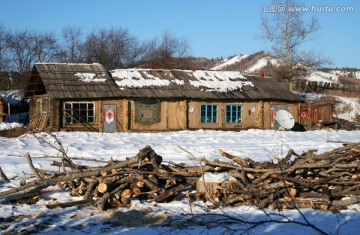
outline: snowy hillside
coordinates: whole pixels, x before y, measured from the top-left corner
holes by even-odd
[[[248,55],[238,55],[226,58],[217,63],[216,65],[210,68],[210,70],[234,70],[239,71],[243,73],[248,73],[252,74],[255,73],[257,74],[267,66],[272,66],[276,67],[280,65],[281,65],[281,60],[278,59],[269,54],[263,53],[264,52],[259,52],[254,54]]]
[[[248,57],[250,56],[248,55],[236,55],[236,56],[223,59],[222,61],[210,69],[211,70],[221,70],[227,67],[228,66],[235,64],[239,62]]]
[[[331,70],[330,73],[335,75],[348,77],[352,77],[358,79],[360,79],[360,71],[352,71],[336,70]]]
[[[325,82],[330,83],[339,83],[339,76],[331,73],[328,73],[316,70],[312,70],[314,71],[309,72],[307,76],[303,79],[305,79],[309,81]]]
[[[261,70],[268,71],[279,66],[284,65],[284,62],[267,53],[260,52],[250,55],[238,55],[234,56],[224,59],[217,63],[214,67],[210,68],[210,70],[232,70],[239,71],[243,73],[254,74],[259,74]],[[312,81],[331,83],[340,83],[339,78],[341,76],[347,76],[356,78],[360,79],[360,71],[356,71],[332,70],[328,72],[324,72],[319,70],[308,69],[304,69],[308,72],[301,78]]]

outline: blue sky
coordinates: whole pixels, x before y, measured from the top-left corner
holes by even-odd
[[[62,28],[66,26],[77,26],[82,28],[85,33],[89,32],[94,29],[112,27],[121,27],[129,29],[130,34],[141,40],[148,40],[160,35],[167,30],[178,37],[183,37],[189,41],[192,49],[191,55],[210,58],[225,57],[236,54],[249,54],[263,50],[267,52],[271,49],[270,45],[257,37],[261,33],[260,20],[261,14],[272,14],[261,11],[270,7],[271,0],[160,0],[102,0],[63,0],[59,1],[39,0],[0,0],[1,6],[0,22],[10,30],[25,29],[40,31],[50,31],[60,35]],[[315,13],[322,27],[318,32],[315,40],[304,45],[305,47],[317,49],[324,57],[328,57],[333,60],[333,67],[355,67],[360,68],[360,26],[360,0],[302,0],[305,6],[331,6],[335,7],[350,6],[354,7],[354,11],[345,13],[325,12]]]

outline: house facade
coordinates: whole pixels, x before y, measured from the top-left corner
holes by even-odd
[[[294,117],[297,123],[300,106],[303,102],[301,98],[291,92],[272,79],[244,75],[238,72],[220,71],[208,71],[137,69],[123,69],[107,71],[99,64],[36,63],[24,96],[30,100],[30,129],[58,131],[62,130],[71,131],[79,130],[84,131],[116,132],[131,131],[159,131],[195,129],[206,129],[239,130],[252,128],[269,129],[276,129],[280,127],[275,120],[275,114],[277,110],[284,109],[290,112]]]

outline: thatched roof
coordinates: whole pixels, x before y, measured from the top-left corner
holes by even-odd
[[[167,70],[133,69],[123,69],[110,71],[110,75],[100,64],[75,64],[53,63],[35,63],[33,74],[31,78],[33,86],[30,85],[28,90],[25,96],[28,97],[34,94],[39,94],[47,92],[51,98],[76,99],[82,98],[86,99],[90,98],[94,99],[107,98],[124,98],[141,99],[145,98],[156,99],[195,99],[228,100],[279,100],[295,102],[303,100],[271,78],[262,78],[244,75],[238,72],[216,71]]]

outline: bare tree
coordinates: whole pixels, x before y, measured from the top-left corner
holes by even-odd
[[[3,71],[7,69],[8,67],[7,49],[6,40],[8,33],[8,32],[3,24],[0,24],[0,71]]]
[[[27,29],[22,31],[18,31],[12,34],[9,34],[6,41],[9,52],[10,57],[10,61],[12,69],[19,72],[19,73],[24,74],[32,69],[32,66],[37,62],[45,62],[57,60],[59,55],[59,48],[56,37],[51,33],[43,33],[29,32]]]
[[[116,29],[110,28],[112,29],[101,29],[97,31],[94,31],[88,35],[86,39],[84,44],[85,52],[85,61],[88,63],[101,63],[105,68],[109,69],[124,68],[133,62],[134,59],[133,56],[138,53],[134,53],[137,49],[139,45],[136,38],[130,35],[127,29],[121,28]]]
[[[302,11],[300,6],[296,0],[275,0],[271,6],[277,6],[277,11],[272,13],[264,13],[261,18],[262,30],[261,38],[271,42],[274,55],[284,60],[286,64],[285,68],[286,78],[291,79],[297,75],[297,70],[303,66],[312,67],[317,67],[329,63],[329,59],[324,59],[321,55],[314,50],[305,51],[302,47],[306,41],[315,40],[315,35],[320,28],[318,21],[314,16],[310,17],[307,22],[305,16],[306,12]]]
[[[167,68],[181,68],[185,60],[180,59],[185,57],[189,54],[190,50],[190,46],[187,40],[182,38],[178,38],[169,32],[168,31],[163,33],[161,39],[155,38],[145,43],[145,49],[143,59],[143,63],[154,63],[156,67]]]
[[[64,58],[61,60],[65,62],[76,63],[83,62],[84,60],[84,43],[82,39],[83,35],[82,29],[79,27],[64,27],[62,31],[62,35],[64,43],[63,48],[63,53]]]

